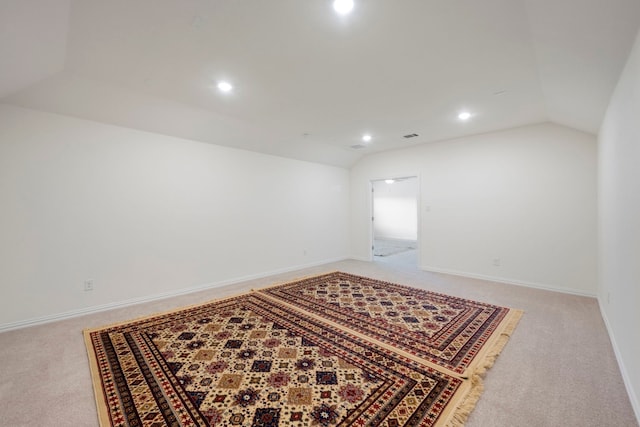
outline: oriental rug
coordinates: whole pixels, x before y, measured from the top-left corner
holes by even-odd
[[[260,293],[322,317],[334,323],[435,364],[463,377],[468,377],[491,356],[488,352],[495,352],[498,341],[505,342],[522,315],[521,311],[432,292],[341,272],[335,272],[288,283],[263,290]]]
[[[274,295],[288,287],[327,290],[336,284],[343,290],[351,289],[353,299],[358,283],[369,279],[334,273],[266,289],[265,293],[256,292],[111,326],[84,331],[101,426],[301,426],[461,426],[480,395],[481,388],[477,378],[467,379],[433,362],[387,344],[383,336],[369,337],[360,331],[348,329],[334,319],[327,320],[313,311],[305,312],[287,299],[276,299]],[[406,288],[381,282],[390,292]],[[487,338],[483,345],[492,345]]]

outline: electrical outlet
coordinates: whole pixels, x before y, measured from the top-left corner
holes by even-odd
[[[94,288],[94,280],[90,279],[84,281],[84,291],[92,291]]]
[[[494,258],[496,259],[493,259],[493,266],[499,267],[501,262],[502,261],[498,258]]]
[[[610,304],[610,292],[607,292],[607,304]]]

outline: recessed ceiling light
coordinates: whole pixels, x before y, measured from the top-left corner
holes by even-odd
[[[225,81],[219,81],[217,85],[217,88],[221,91],[227,93],[225,92],[230,92],[233,88],[233,87],[229,82]]]
[[[370,142],[372,140],[372,136],[368,134],[366,134],[362,136],[362,140],[365,142]]]
[[[334,10],[339,14],[344,15],[349,13],[353,10],[354,6],[354,1],[352,0],[334,0],[333,5]]]
[[[465,111],[458,114],[458,118],[463,121],[465,121],[469,119],[473,115],[469,112]]]
[[[385,183],[390,184],[392,184],[396,181],[393,179],[387,179],[386,178]]]

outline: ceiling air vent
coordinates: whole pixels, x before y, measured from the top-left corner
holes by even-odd
[[[404,138],[408,139],[411,138],[418,137],[419,135],[415,133],[411,134],[404,135]]]
[[[355,149],[361,149],[366,148],[366,146],[362,144],[354,144],[356,145],[351,145],[350,148]]]

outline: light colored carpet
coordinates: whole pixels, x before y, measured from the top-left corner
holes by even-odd
[[[386,239],[382,238],[375,238],[374,241],[374,256],[379,257],[386,257],[408,251],[413,250],[417,248],[417,242],[414,240]]]
[[[81,329],[100,326],[233,294],[304,276],[337,270],[363,275],[462,297],[525,310],[525,314],[510,341],[485,379],[485,390],[467,423],[467,427],[605,426],[626,427],[638,426],[631,406],[595,299],[419,271],[415,266],[415,250],[385,258],[385,262],[372,263],[350,260],[246,282],[236,285],[8,332],[0,333],[0,426],[94,426],[98,424],[86,352]]]

